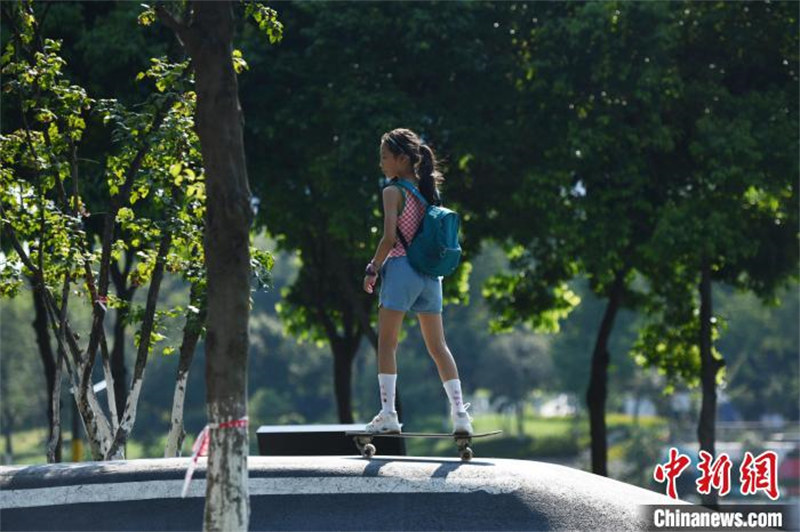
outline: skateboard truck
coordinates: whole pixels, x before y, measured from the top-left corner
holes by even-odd
[[[359,452],[363,457],[368,458],[372,458],[376,452],[376,447],[371,443],[373,436],[355,436],[354,439]]]

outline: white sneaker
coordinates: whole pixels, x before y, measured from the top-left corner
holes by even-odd
[[[452,413],[453,427],[453,434],[461,434],[472,435],[474,432],[471,423],[473,419],[466,411],[470,406],[470,403],[465,403],[463,412],[456,412]]]
[[[397,412],[388,413],[381,411],[365,427],[365,432],[376,433],[400,433],[401,429],[401,425],[399,422]]]

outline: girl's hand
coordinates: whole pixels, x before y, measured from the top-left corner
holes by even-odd
[[[371,276],[365,275],[363,283],[363,288],[367,293],[372,294],[374,290],[374,286],[378,276]]]

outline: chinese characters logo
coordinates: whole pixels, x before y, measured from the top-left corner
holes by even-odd
[[[749,452],[745,452],[744,458],[739,468],[740,490],[741,495],[750,495],[762,491],[772,500],[778,499],[779,493],[777,474],[777,455],[775,451],[765,451],[755,457]],[[715,459],[706,450],[699,451],[700,461],[697,467],[701,474],[696,483],[698,494],[709,494],[712,488],[718,490],[720,496],[724,496],[731,491],[730,474],[732,466],[732,461],[726,453],[722,453]],[[665,464],[658,464],[655,468],[653,475],[655,480],[660,483],[667,482],[667,495],[677,500],[676,480],[691,463],[690,457],[679,452],[675,447],[670,447],[669,458]]]

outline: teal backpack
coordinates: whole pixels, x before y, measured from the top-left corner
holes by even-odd
[[[443,207],[429,204],[418,190],[413,186],[398,179],[395,183],[391,183],[411,191],[426,205],[426,211],[422,221],[410,244],[406,242],[398,227],[397,233],[400,240],[405,249],[411,266],[418,272],[432,276],[445,276],[451,274],[459,264],[461,256],[461,249],[458,238],[460,225],[459,215],[454,211]]]

